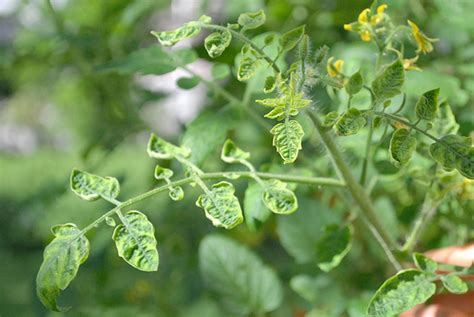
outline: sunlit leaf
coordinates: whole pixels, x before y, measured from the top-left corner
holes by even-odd
[[[396,61],[386,67],[382,73],[372,82],[372,89],[376,99],[380,102],[393,97],[401,93],[400,89],[404,83],[405,73],[402,62],[398,58]]]
[[[191,155],[191,151],[185,147],[178,147],[160,138],[156,134],[152,133],[150,137],[147,148],[147,152],[150,157],[160,159],[171,159],[178,155],[184,157],[188,157]]]
[[[250,153],[244,151],[235,145],[235,143],[231,140],[229,139],[224,143],[221,154],[221,158],[224,162],[229,163],[233,163],[238,162],[242,160],[246,160],[250,157]]]
[[[153,225],[144,214],[138,211],[129,211],[121,217],[122,224],[119,224],[115,229],[112,237],[115,242],[119,256],[121,257],[128,263],[139,270],[148,272],[153,271],[157,271],[159,263],[159,256],[155,245],[157,244],[154,233],[155,231]]]
[[[351,108],[344,113],[339,117],[334,125],[334,129],[337,135],[346,136],[354,135],[361,129],[365,126],[366,120],[362,113],[356,108]]]
[[[90,201],[98,199],[99,197],[103,197],[107,199],[114,198],[118,196],[120,190],[120,186],[118,180],[112,177],[103,177],[85,172],[77,169],[73,169],[70,178],[70,186],[73,192],[83,199]]]
[[[392,136],[390,143],[390,151],[392,162],[395,166],[399,167],[404,165],[409,162],[413,155],[416,149],[417,143],[416,138],[412,135],[410,135],[410,131],[404,128],[402,128],[395,131]]]
[[[419,304],[426,302],[436,291],[436,285],[431,281],[426,273],[413,269],[409,269],[400,272],[383,283],[372,298],[367,311],[368,317],[384,317],[397,315]]]
[[[199,196],[196,202],[196,205],[204,209],[207,218],[212,221],[213,225],[217,227],[222,227],[226,229],[231,229],[242,223],[243,217],[240,205],[238,200],[234,194],[235,190],[232,184],[222,180],[221,182],[214,184],[209,191]]]
[[[245,247],[224,236],[215,235],[211,235],[204,238],[199,247],[199,265],[205,282],[212,290],[218,294],[224,306],[230,312],[238,315],[245,316],[252,314],[261,315],[276,309],[280,305],[283,295],[281,284],[275,272],[265,265],[262,262],[256,255]]]
[[[279,47],[281,51],[288,51],[294,48],[302,38],[304,34],[305,30],[305,26],[304,25],[293,29],[285,33],[280,37],[279,42]]]
[[[298,203],[295,194],[291,190],[287,188],[287,184],[278,180],[271,180],[266,182],[267,186],[263,195],[263,200],[268,209],[277,214],[282,214],[287,215],[292,213],[296,211],[298,207]]]
[[[206,37],[204,43],[205,48],[211,58],[215,58],[221,56],[225,49],[230,45],[232,38],[230,31],[226,30],[223,31],[213,32]]]
[[[419,119],[423,119],[428,121],[432,121],[436,117],[438,108],[438,102],[439,88],[437,88],[426,92],[421,96],[416,104],[415,110],[416,114]]]
[[[327,272],[338,266],[343,259],[351,249],[352,243],[353,228],[349,225],[343,227],[333,224],[325,227],[323,232],[316,245],[316,261],[320,269]]]
[[[55,237],[51,243],[44,249],[43,260],[36,279],[36,291],[39,298],[44,305],[48,308],[55,311],[63,311],[69,309],[57,306],[57,299],[61,290],[65,290],[76,275],[81,264],[85,262],[88,257],[90,248],[88,240],[82,235],[80,230],[73,224],[55,225],[51,230]]]
[[[302,126],[295,120],[291,120],[283,123],[279,123],[273,127],[270,131],[274,136],[273,139],[273,144],[284,161],[285,164],[294,162],[298,155],[299,150],[302,148],[301,144],[304,133]]]
[[[242,13],[238,18],[238,23],[245,29],[253,29],[257,28],[265,23],[266,17],[264,12],[262,9],[255,12],[247,13]]]

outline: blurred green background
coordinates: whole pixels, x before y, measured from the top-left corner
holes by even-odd
[[[136,50],[158,44],[149,31],[171,29],[207,13],[218,23],[235,21],[240,13],[264,8],[268,19],[262,31],[283,31],[305,23],[315,49],[324,44],[331,46],[331,55],[344,59],[348,70],[354,70],[364,63],[373,63],[374,47],[360,41],[354,33],[344,32],[342,25],[356,20],[359,12],[370,5],[370,1],[324,0],[53,0],[0,0],[0,313],[1,317],[58,316],[45,310],[35,296],[35,276],[41,262],[43,248],[51,239],[50,226],[58,223],[73,222],[83,227],[110,208],[104,201],[88,202],[79,199],[67,189],[69,173],[74,166],[96,173],[118,177],[122,185],[120,198],[125,199],[156,186],[153,176],[154,161],[148,158],[145,151],[146,140],[152,130],[170,141],[181,142],[186,125],[198,130],[213,131],[214,138],[193,137],[191,142],[197,147],[206,143],[216,146],[202,155],[204,169],[214,171],[228,169],[218,158],[220,146],[228,134],[252,154],[255,164],[274,171],[310,173],[308,164],[300,160],[294,167],[282,166],[271,145],[271,136],[240,112],[217,113],[226,103],[209,93],[202,84],[190,90],[181,90],[174,82],[184,74],[181,70],[161,76],[98,71],[99,65],[123,59]],[[199,273],[197,249],[200,241],[208,232],[220,232],[250,246],[268,264],[277,270],[285,288],[285,302],[270,316],[303,316],[308,310],[315,316],[361,316],[368,296],[378,285],[385,270],[383,257],[370,239],[359,238],[348,257],[337,270],[325,275],[304,259],[307,252],[298,239],[311,239],[322,225],[343,218],[350,205],[339,199],[336,191],[299,186],[300,210],[291,217],[272,219],[255,232],[242,225],[230,232],[214,228],[194,204],[197,191],[188,187],[184,201],[172,203],[164,193],[136,207],[146,213],[155,225],[161,261],[159,272],[150,274],[136,271],[119,258],[110,237],[113,229],[103,226],[89,234],[92,246],[91,256],[60,300],[73,306],[70,316],[229,316],[219,305],[218,297],[206,288]],[[433,54],[420,57],[418,64],[425,71],[409,73],[405,87],[410,101],[429,88],[440,86],[443,96],[449,100],[460,126],[460,134],[469,135],[474,129],[474,0],[400,0],[387,2],[392,19],[402,24],[410,17],[429,36],[439,38]],[[401,175],[381,163],[379,171],[383,175],[374,190],[376,201],[395,237],[406,234],[427,190],[413,179],[418,171]],[[422,249],[463,242],[473,238],[468,232],[472,222],[473,192],[452,193],[425,234]],[[182,47],[195,47],[200,59],[189,67],[205,76],[209,75],[211,65],[200,38],[185,42]],[[307,144],[304,151],[322,175],[334,175],[318,144]],[[344,140],[345,155],[354,167],[361,161],[360,136]],[[232,79],[221,83],[238,96],[244,95],[245,85]],[[235,43],[218,61],[231,64],[240,47]],[[327,107],[331,106],[327,93],[320,89],[312,93]],[[242,197],[246,182],[237,181],[238,196]],[[223,124],[221,115],[229,117],[229,125]]]

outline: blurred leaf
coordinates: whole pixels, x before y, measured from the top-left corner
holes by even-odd
[[[191,77],[182,77],[178,79],[177,84],[180,88],[185,89],[191,89],[195,87],[199,84],[200,80],[199,77],[195,76]]]
[[[316,244],[316,260],[319,267],[322,271],[328,272],[338,265],[350,250],[352,243],[353,228],[349,224],[348,226],[340,227],[337,225],[333,224],[325,227],[323,232]]]
[[[243,28],[244,29],[255,29],[264,24],[266,19],[266,17],[264,12],[262,9],[255,12],[243,13],[238,17],[238,22]]]
[[[417,141],[415,137],[410,135],[410,131],[404,128],[402,128],[395,131],[392,135],[390,142],[390,152],[392,161],[395,166],[400,167],[408,163],[412,157],[417,145]]]
[[[204,45],[206,50],[211,58],[215,58],[221,56],[225,49],[230,45],[232,38],[230,31],[226,30],[224,31],[214,32],[210,34],[205,38]]]
[[[80,230],[73,224],[66,224],[62,225],[57,225],[52,228],[52,232],[55,236],[54,240],[45,248],[43,257],[44,257],[36,279],[37,289],[37,294],[42,303],[48,308],[55,311],[64,311],[69,308],[58,307],[56,299],[59,295],[61,290],[65,290],[76,275],[80,265],[87,260],[89,253],[89,241],[82,235]]]
[[[304,25],[293,29],[285,33],[280,37],[279,42],[279,49],[282,51],[288,51],[294,48],[299,42],[302,38],[304,34],[305,30],[305,26]]]
[[[199,248],[199,263],[202,274],[205,281],[213,290],[219,294],[224,305],[229,311],[240,315],[261,314],[274,310],[280,305],[283,295],[282,287],[277,276],[272,270],[262,263],[259,258],[245,247],[223,236],[217,235],[210,235],[203,239]]]
[[[145,75],[149,74],[160,75],[168,73],[175,70],[180,65],[185,65],[194,62],[197,58],[197,54],[191,49],[183,49],[175,50],[170,53],[166,51],[158,45],[154,45],[141,49],[131,53],[129,56],[124,59],[110,62],[105,64],[99,65],[96,69],[101,72],[117,72],[121,74],[132,74],[139,73]]]
[[[271,213],[264,203],[263,200],[264,190],[258,183],[254,182],[249,182],[247,188],[245,192],[244,203],[244,216],[245,222],[250,231],[254,232],[259,230],[259,229],[267,220],[270,217]]]
[[[212,78],[215,80],[220,80],[224,79],[230,75],[230,69],[228,65],[226,64],[218,63],[214,63],[212,66],[212,71],[211,69],[212,74]]]
[[[414,253],[413,255],[413,259],[416,266],[416,267],[425,272],[427,272],[434,273],[436,270],[438,266],[436,262],[424,255],[420,253]]]
[[[467,292],[468,290],[468,285],[458,276],[449,274],[447,275],[441,275],[441,280],[443,284],[444,287],[450,292],[456,294],[462,294]]]

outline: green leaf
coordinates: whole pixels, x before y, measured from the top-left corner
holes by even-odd
[[[337,111],[334,111],[327,113],[324,120],[322,124],[323,127],[328,128],[332,128],[335,124],[337,121],[339,117],[339,115]]]
[[[391,156],[391,160],[394,165],[398,167],[402,166],[409,162],[415,151],[417,146],[417,141],[415,137],[410,135],[410,131],[404,128],[402,128],[395,131],[392,136],[389,149]]]
[[[169,196],[172,200],[177,201],[179,201],[183,199],[184,197],[184,192],[181,186],[176,186],[174,187],[170,187],[169,190]]]
[[[172,46],[184,39],[193,37],[199,34],[201,30],[200,22],[206,24],[211,22],[211,18],[206,16],[202,16],[198,21],[192,21],[184,24],[183,26],[172,31],[166,31],[160,32],[152,31],[151,34],[154,35],[163,46]]]
[[[138,73],[146,75],[148,74],[161,75],[174,71],[179,65],[186,65],[193,62],[197,59],[197,55],[193,49],[183,49],[173,50],[172,54],[163,50],[163,48],[157,45],[153,45],[133,52],[125,58],[100,65],[96,69],[100,72],[117,72],[125,75]]]
[[[396,61],[386,67],[384,71],[373,81],[372,86],[372,90],[376,98],[380,102],[389,99],[401,93],[400,89],[404,83],[405,73],[402,62],[398,58]]]
[[[349,136],[355,134],[366,125],[366,120],[362,113],[356,108],[351,108],[341,115],[333,127],[337,135],[344,136]]]
[[[224,79],[230,75],[230,69],[228,65],[227,64],[219,63],[214,63],[211,70],[212,78],[215,80],[220,80]]]
[[[273,76],[268,76],[267,78],[266,76],[264,87],[264,92],[267,93],[271,93],[276,87],[276,78]]]
[[[48,308],[55,311],[64,311],[69,308],[58,307],[57,300],[61,290],[65,290],[76,275],[81,264],[85,262],[88,257],[90,248],[88,239],[82,235],[80,230],[74,224],[57,225],[52,228],[52,232],[55,237],[51,243],[45,248],[43,255],[43,261],[40,267],[36,280],[36,289],[37,295],[43,304]]]
[[[189,157],[192,151],[185,147],[178,147],[158,137],[156,134],[152,133],[149,140],[147,148],[147,152],[150,157],[160,159],[171,159],[177,156]]]
[[[273,127],[270,131],[274,136],[273,139],[273,144],[284,161],[284,164],[290,163],[294,162],[297,158],[299,150],[302,148],[301,144],[304,133],[302,126],[295,120],[291,120],[283,123],[279,123]]]
[[[242,13],[238,18],[238,24],[240,24],[243,28],[244,29],[254,29],[259,27],[265,23],[266,17],[264,12],[261,8],[259,11],[248,13]]]
[[[400,272],[383,283],[372,298],[367,311],[369,317],[384,317],[397,315],[419,304],[426,302],[436,291],[436,286],[425,273],[414,269],[409,269]]]
[[[358,93],[362,88],[363,84],[363,80],[362,76],[358,70],[357,72],[353,74],[345,84],[344,87],[346,91],[349,95],[354,95]]]
[[[447,274],[449,275],[441,275],[441,280],[445,288],[450,292],[456,294],[462,294],[467,292],[468,291],[468,287],[467,285],[459,276],[455,275]]]
[[[440,104],[437,112],[437,116],[433,123],[433,128],[429,131],[433,134],[438,137],[442,137],[449,134],[456,134],[458,131],[460,126],[457,122],[450,105],[445,101]]]
[[[226,181],[222,181],[216,184],[215,184],[205,193],[199,196],[196,202],[197,206],[204,209],[207,218],[212,221],[213,225],[217,227],[222,227],[226,229],[231,229],[243,222],[243,218],[241,208],[238,200],[234,194],[235,190],[232,184]]]
[[[98,199],[99,197],[103,197],[107,199],[113,199],[117,197],[121,188],[117,179],[112,177],[103,177],[85,172],[74,168],[72,171],[70,178],[70,186],[73,192],[83,199],[85,200],[92,201]]]
[[[302,25],[287,32],[282,35],[279,40],[279,47],[281,51],[288,51],[294,48],[302,38],[304,34],[305,30],[305,26],[303,25]]]
[[[270,210],[266,206],[262,198],[264,194],[264,190],[258,183],[254,182],[249,182],[245,194],[243,203],[244,215],[245,222],[250,231],[255,232],[260,229],[261,225],[267,221],[271,214]]]
[[[434,261],[426,256],[420,253],[413,253],[413,260],[416,266],[417,267],[424,272],[433,273],[435,272],[438,266],[438,264]]]
[[[316,260],[319,268],[323,271],[328,272],[340,264],[340,263],[350,250],[352,245],[353,227],[349,225],[342,227],[335,224],[332,224],[325,227],[323,233],[316,244]]]
[[[240,60],[237,69],[237,79],[240,81],[244,81],[248,80],[253,77],[256,73],[257,67],[257,61],[247,56]]]
[[[115,219],[113,217],[109,216],[108,215],[105,219],[106,224],[111,227],[115,227],[116,225]]]
[[[294,213],[298,209],[298,204],[297,199],[295,195],[291,190],[287,188],[287,184],[278,180],[271,180],[264,183],[266,184],[265,191],[263,195],[263,200],[268,209],[274,213],[286,215]]]
[[[199,77],[195,76],[191,77],[182,77],[177,80],[177,86],[183,89],[187,89],[185,90],[191,89],[195,87],[199,84],[200,80]]]
[[[230,45],[232,38],[230,31],[226,30],[222,30],[224,31],[214,32],[210,34],[205,38],[204,45],[206,50],[211,58],[215,58],[221,56],[225,49]]]
[[[232,140],[228,139],[224,143],[221,154],[221,158],[224,162],[229,163],[234,163],[249,159],[250,157],[250,153],[244,151],[235,145],[235,144]]]
[[[139,270],[148,272],[157,271],[159,263],[159,256],[156,247],[157,243],[154,234],[155,231],[153,225],[144,214],[135,210],[133,211],[128,211],[124,216],[120,218],[123,223],[118,225],[115,229],[112,238],[115,242],[119,256],[122,258],[133,267]]]
[[[433,158],[447,170],[457,169],[463,176],[470,179],[474,179],[474,149],[472,146],[472,141],[470,137],[464,137],[456,135],[447,135],[442,138],[430,146],[430,152]]]
[[[182,142],[183,146],[190,149],[192,152],[192,156],[188,159],[195,164],[200,165],[204,162],[209,155],[221,147],[227,135],[228,131],[234,128],[237,122],[238,117],[234,109],[218,111],[212,110],[201,112],[186,128]]]
[[[432,121],[436,118],[438,107],[438,98],[440,89],[438,88],[426,92],[420,97],[415,107],[416,114],[419,119],[423,119],[428,121]]]
[[[168,179],[172,177],[174,173],[172,170],[165,168],[161,167],[160,165],[156,165],[154,173],[154,177],[158,180],[164,180]]]
[[[202,240],[199,249],[199,263],[201,272],[204,280],[210,288],[218,294],[222,302],[229,312],[238,315],[247,316],[251,314],[260,315],[274,310],[281,304],[283,296],[283,292],[280,281],[274,271],[267,266],[252,252],[245,247],[224,236],[216,235],[209,235]]]
[[[316,200],[307,198],[301,196],[298,202],[298,211],[289,217],[277,217],[277,232],[281,243],[285,250],[299,263],[313,263],[316,258],[316,250],[315,246],[318,242],[325,226],[339,221],[339,215],[333,212],[326,206]]]

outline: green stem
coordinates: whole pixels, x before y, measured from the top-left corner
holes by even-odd
[[[436,200],[431,199],[427,193],[427,195],[422,206],[420,213],[417,218],[411,232],[408,236],[405,243],[401,248],[401,251],[411,253],[416,245],[427,223],[433,216],[438,207],[442,199]]]
[[[314,113],[309,113],[310,116],[322,141],[326,148],[332,161],[341,177],[345,180],[347,189],[349,190],[352,196],[359,206],[369,225],[370,230],[383,249],[390,262],[396,270],[400,270],[401,266],[395,257],[391,250],[395,248],[394,242],[391,239],[386,229],[381,224],[370,199],[364,190],[355,179],[331,136],[326,133],[318,117]]]
[[[244,35],[232,29],[218,25],[212,24],[202,24],[200,25],[202,28],[213,29],[223,31],[229,31],[232,35],[233,37],[238,39],[243,42],[250,45],[254,50],[260,54],[260,56],[264,58],[269,65],[270,66],[274,69],[276,73],[281,73],[281,71],[274,61],[260,48],[251,40]]]
[[[198,176],[203,180],[220,179],[225,178],[230,173],[235,176],[247,178],[253,178],[255,174],[262,179],[277,179],[283,181],[310,185],[325,186],[344,187],[346,183],[332,178],[314,177],[292,175],[288,175],[258,172],[242,171],[235,171],[233,172],[224,172],[204,173]],[[81,236],[102,222],[108,217],[120,210],[127,207],[149,198],[166,190],[171,187],[179,186],[195,182],[194,176],[190,176],[150,190],[137,196],[122,202],[112,200],[108,200],[114,204],[119,203],[115,207],[107,212],[87,226],[81,230],[80,236]]]
[[[365,155],[364,158],[362,168],[360,179],[360,183],[363,187],[365,185],[368,168],[368,165],[370,157],[370,151],[372,143],[373,131],[374,129],[373,124],[371,120],[369,120],[369,130],[366,143]]]

